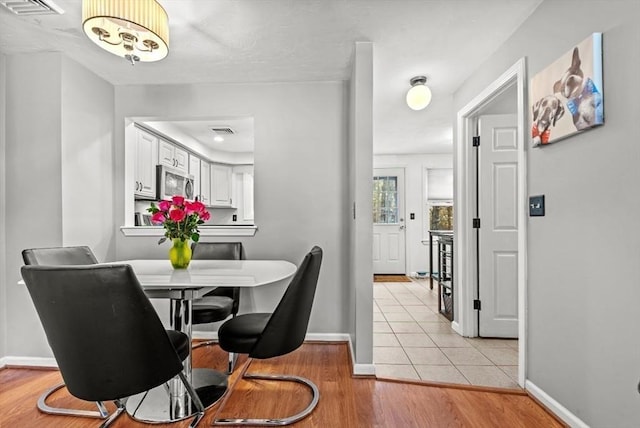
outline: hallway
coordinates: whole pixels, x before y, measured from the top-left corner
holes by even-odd
[[[518,340],[463,338],[453,331],[448,320],[438,313],[437,289],[429,290],[429,279],[413,279],[409,282],[374,282],[374,300],[373,355],[377,377],[421,380],[494,387],[519,388],[517,383],[518,369]]]

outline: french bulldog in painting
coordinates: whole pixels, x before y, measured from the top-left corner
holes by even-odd
[[[558,93],[562,96],[567,99],[566,106],[572,115],[573,123],[577,130],[581,130],[589,128],[595,125],[603,123],[602,97],[600,93],[591,78],[585,77],[581,65],[579,50],[576,46],[572,54],[572,61],[570,66],[558,81],[553,86],[554,93]]]
[[[560,99],[553,95],[548,95],[537,101],[532,107],[533,118],[532,137],[533,146],[537,146],[541,144],[545,144],[549,143],[551,131],[551,127],[555,126],[558,120],[564,115],[565,109]]]

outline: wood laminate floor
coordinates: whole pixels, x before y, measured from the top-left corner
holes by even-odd
[[[416,382],[382,381],[371,378],[354,378],[351,374],[351,361],[347,344],[306,343],[299,349],[288,355],[264,361],[254,360],[247,372],[294,374],[309,378],[318,385],[321,396],[318,406],[310,416],[294,425],[298,427],[423,427],[542,427],[563,427],[562,423],[522,391],[491,389],[481,390],[474,387],[447,387]],[[19,368],[0,369],[0,426],[13,428],[48,427],[81,428],[99,426],[99,421],[92,419],[45,415],[36,410],[36,401],[42,391],[60,381],[59,371]],[[240,381],[236,386],[218,417],[280,417],[295,413],[305,407],[310,396],[304,387],[296,385],[279,386],[263,381]],[[194,367],[225,368],[226,355],[217,346],[198,348],[194,353]],[[53,396],[51,404],[68,405],[73,402],[81,406],[85,403],[74,400],[64,388]],[[111,427],[150,427],[123,415]],[[218,409],[216,405],[208,409],[199,427],[208,427]],[[152,425],[158,427],[187,427],[188,421],[167,425]],[[237,363],[243,364],[245,360],[241,357]],[[240,370],[236,368],[235,377]]]

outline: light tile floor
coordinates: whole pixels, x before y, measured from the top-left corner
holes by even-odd
[[[450,321],[438,313],[437,289],[430,290],[428,279],[412,279],[412,282],[374,283],[374,300],[373,355],[377,377],[408,379],[511,388],[520,388],[517,384],[518,366],[518,340],[467,338],[458,335],[450,326]]]

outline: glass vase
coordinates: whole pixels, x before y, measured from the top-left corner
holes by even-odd
[[[173,244],[169,252],[169,258],[172,265],[174,269],[186,269],[191,261],[192,253],[189,240],[182,240],[178,238],[172,239]]]

